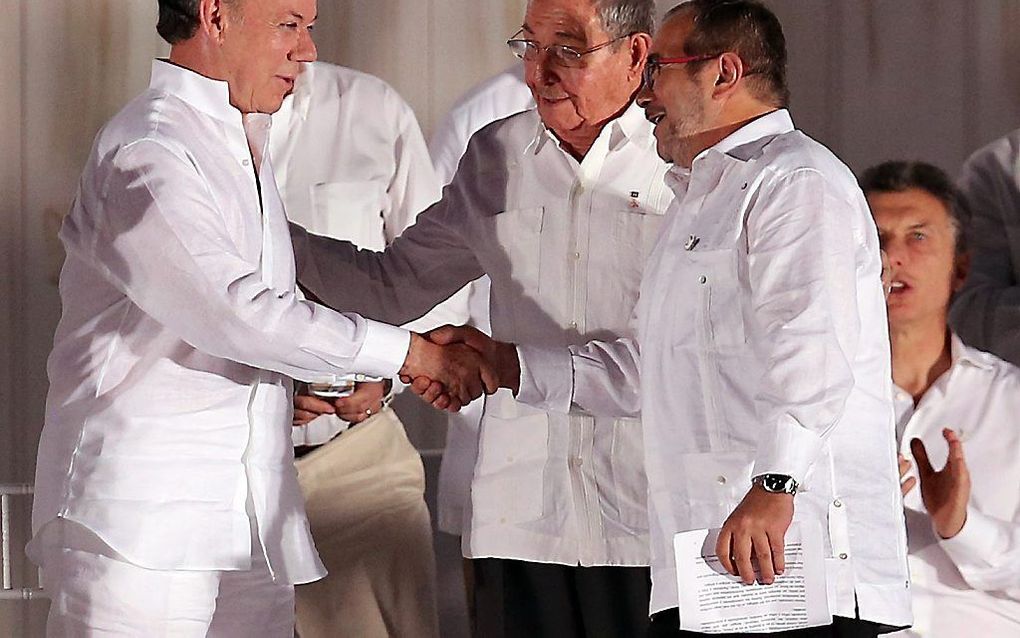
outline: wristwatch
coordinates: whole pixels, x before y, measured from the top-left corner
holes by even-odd
[[[779,474],[766,473],[753,478],[751,483],[761,486],[766,492],[773,493],[780,493],[793,495],[797,493],[798,486],[797,482],[791,476]]]

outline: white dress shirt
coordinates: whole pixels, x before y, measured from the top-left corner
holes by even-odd
[[[271,155],[278,186],[289,219],[318,234],[350,241],[360,247],[380,251],[413,222],[417,214],[439,199],[441,188],[413,110],[392,87],[379,78],[351,69],[321,62],[304,64],[293,91],[273,118],[274,125],[270,138]],[[455,295],[423,317],[403,327],[420,332],[445,324],[460,325],[467,320],[467,291]],[[325,443],[348,426],[336,415],[322,415],[306,426],[294,429],[295,443],[313,445]]]
[[[480,129],[492,122],[535,107],[534,97],[524,80],[524,64],[516,63],[504,71],[482,82],[471,89],[457,101],[439,124],[428,145],[435,169],[444,185],[450,183],[456,173],[458,165],[472,136]]]
[[[527,111],[492,124],[475,135],[443,200],[428,210],[383,253],[355,252],[351,246],[313,236],[293,227],[300,282],[326,302],[397,323],[413,317],[483,273],[491,277],[491,328],[497,339],[562,346],[627,334],[645,259],[658,235],[662,214],[673,197],[661,180],[667,168],[655,153],[651,127],[634,104],[621,117],[608,124],[581,163],[574,160],[541,123],[536,111]],[[470,527],[463,543],[468,557],[495,557],[575,565],[645,565],[648,559],[646,496],[639,423],[629,419],[595,418],[579,412],[571,415],[550,414],[517,402],[507,390],[486,399],[471,493]],[[350,282],[348,287],[334,286],[335,281]]]
[[[968,344],[994,354],[1016,365],[1020,365],[1020,128],[975,152],[964,165],[959,182],[959,188],[971,215],[966,231],[969,250],[972,257],[970,270],[963,289],[954,298],[950,319],[951,325]]]
[[[291,378],[306,379],[316,374],[359,372],[388,376],[397,372],[409,348],[407,331],[336,312],[303,300],[294,290],[294,262],[285,219],[268,156],[256,176],[241,114],[229,104],[227,85],[164,61],[155,61],[150,88],[112,119],[99,134],[60,236],[68,256],[59,281],[63,311],[48,364],[50,386],[37,466],[33,526],[36,533],[59,516],[86,526],[132,563],[152,569],[249,569],[251,536],[246,503],[250,501],[269,565],[277,579],[298,584],[323,574],[308,533],[290,445]],[[262,115],[248,122],[255,148],[266,148],[270,118]]]
[[[1020,410],[1020,369],[992,355],[966,346],[954,335],[951,342],[952,366],[935,381],[916,407],[910,394],[897,388],[895,399],[900,452],[911,461],[910,440],[921,438],[934,468],[942,469],[949,453],[941,429],[954,428],[963,442],[972,488],[965,526],[953,539],[941,539],[934,530],[917,486],[905,498],[914,621],[913,628],[894,635],[922,638],[993,637],[1020,636],[1020,456],[1020,430],[1015,423]],[[916,476],[916,466],[912,465],[909,476]]]
[[[679,531],[719,527],[751,487],[750,477],[765,473],[789,474],[799,482],[795,520],[815,519],[824,527],[831,611],[853,619],[857,602],[862,618],[896,626],[910,625],[905,539],[895,451],[889,352],[877,235],[868,207],[852,173],[827,150],[795,129],[787,111],[779,110],[749,123],[697,157],[690,172],[675,166],[666,177],[677,198],[646,270],[638,310],[637,342],[594,343],[571,352],[525,347],[520,400],[565,412],[573,403],[596,414],[643,414],[652,532],[652,613],[678,606],[672,538]]]
[[[470,139],[478,130],[495,121],[535,107],[534,99],[523,78],[523,64],[518,63],[468,91],[449,111],[430,140],[429,149],[435,165],[444,185],[451,182]],[[484,403],[484,397],[465,406],[458,412],[449,416],[445,447],[438,479],[437,500],[437,528],[444,532],[460,536],[467,522],[466,513],[469,501],[470,487],[478,452],[478,434]],[[469,324],[491,335],[489,318],[489,294],[491,283],[486,275],[468,285],[469,297],[468,302]]]

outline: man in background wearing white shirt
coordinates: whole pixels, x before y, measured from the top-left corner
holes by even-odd
[[[639,100],[655,127],[659,155],[675,165],[666,177],[677,198],[645,271],[637,313],[637,338],[597,342],[569,349],[490,343],[466,329],[446,329],[431,337],[446,342],[461,337],[483,349],[519,401],[563,413],[579,407],[595,414],[642,414],[649,486],[652,550],[651,637],[692,636],[679,628],[677,576],[673,552],[673,535],[686,530],[722,527],[716,551],[726,569],[746,583],[770,584],[783,569],[785,533],[795,519],[822,529],[831,625],[789,632],[789,636],[859,637],[910,624],[906,550],[895,455],[888,343],[877,233],[855,177],[834,155],[794,127],[787,109],[785,38],[777,18],[757,1],[692,0],[671,10],[655,38]],[[430,401],[439,391],[428,386],[424,394]]]
[[[892,284],[888,302],[896,412],[907,523],[914,626],[902,636],[937,638],[1020,635],[1020,486],[1020,430],[1015,423],[1020,411],[1020,369],[988,353],[966,346],[946,325],[949,303],[967,275],[968,259],[963,232],[966,216],[958,190],[941,170],[923,163],[889,162],[865,171],[861,181],[879,230],[880,241],[889,258]]]
[[[438,632],[436,601],[436,570],[429,513],[424,498],[425,478],[421,458],[409,441],[397,412],[383,404],[392,380],[358,383],[351,395],[330,403],[305,393],[295,397],[295,436],[298,474],[315,545],[329,573],[323,580],[296,588],[297,630],[302,638],[335,637],[437,636]],[[315,233],[351,241],[360,247],[381,250],[413,222],[415,216],[439,198],[440,186],[413,110],[392,87],[372,75],[326,63],[303,64],[294,89],[275,115],[270,141],[275,173],[288,218]],[[441,325],[463,323],[467,318],[465,291],[405,328],[421,331]],[[415,399],[410,407],[427,408]]]
[[[488,124],[535,107],[534,98],[524,79],[524,65],[515,65],[471,88],[454,105],[442,120],[429,141],[429,151],[437,173],[444,186],[451,182],[471,137]],[[484,397],[448,415],[446,437],[437,484],[436,525],[438,530],[456,537],[459,542],[466,524],[471,482],[478,454],[478,434],[484,403]],[[491,282],[486,275],[467,285],[468,324],[490,335],[489,308],[489,294]],[[462,566],[468,614],[473,624],[474,613],[472,561],[465,558]]]
[[[531,0],[521,29],[507,44],[524,59],[525,77],[537,101],[537,108],[496,122],[475,133],[443,198],[382,253],[355,252],[351,246],[295,233],[302,283],[325,302],[396,322],[414,317],[484,273],[491,278],[491,329],[498,338],[561,345],[581,343],[597,336],[627,334],[643,265],[658,234],[661,214],[672,198],[661,182],[666,167],[655,154],[651,130],[634,101],[655,15],[652,0]],[[648,561],[646,494],[639,423],[630,419],[597,419],[581,411],[568,415],[552,414],[521,404],[507,391],[486,398],[463,548],[475,562],[478,636],[629,636],[641,631],[647,619]]]
[[[171,45],[169,61],[154,61],[150,87],[112,119],[98,135],[60,236],[67,255],[59,283],[63,309],[48,364],[50,386],[38,457],[30,555],[40,566],[50,601],[49,635],[291,636],[293,632],[293,585],[321,578],[324,572],[311,541],[294,470],[290,430],[291,380],[356,371],[379,376],[439,369],[454,355],[460,369],[446,379],[465,402],[481,393],[481,361],[466,351],[443,351],[409,331],[338,313],[305,300],[296,292],[294,255],[268,152],[269,116],[292,88],[300,63],[316,59],[309,31],[316,14],[316,0],[160,0],[158,31]]]

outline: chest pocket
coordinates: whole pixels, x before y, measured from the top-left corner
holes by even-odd
[[[541,273],[541,236],[544,214],[544,207],[509,209],[495,215],[495,230],[498,244],[502,253],[501,258],[506,262],[497,266],[497,272],[489,274],[509,278],[512,282],[523,288],[524,293],[533,295],[540,289]]]
[[[312,186],[310,195],[314,227],[312,231],[338,239],[350,241],[359,247],[380,251],[385,248],[385,237],[383,231],[383,216],[386,205],[386,194],[381,184],[371,181],[360,181],[323,183]]]
[[[689,265],[697,286],[695,326],[699,347],[711,351],[729,351],[745,346],[746,339],[739,290],[740,285],[737,269],[737,251],[733,249],[693,251],[688,253]]]

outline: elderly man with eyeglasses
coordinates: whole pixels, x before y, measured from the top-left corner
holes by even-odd
[[[652,128],[634,102],[641,85],[655,9],[653,0],[531,0],[521,28],[507,44],[521,60],[538,108],[497,121],[475,134],[443,198],[380,254],[294,229],[300,282],[326,304],[397,323],[416,318],[470,281],[487,274],[492,282],[490,306],[492,330],[497,339],[565,346],[630,334],[630,320],[638,295],[643,264],[657,238],[662,217],[673,197],[662,181],[668,167],[656,154]],[[641,426],[633,419],[597,418],[579,410],[563,416],[521,405],[507,389],[487,398],[463,539],[464,555],[475,560],[477,636],[635,636],[648,624],[649,548]]]

